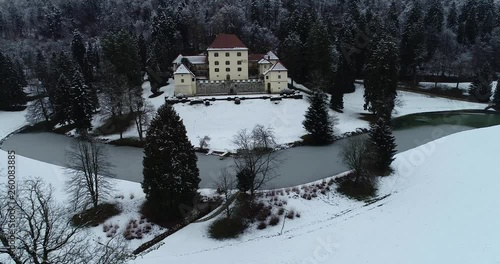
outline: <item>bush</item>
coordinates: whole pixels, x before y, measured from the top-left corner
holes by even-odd
[[[261,230],[266,228],[267,226],[266,222],[260,222],[258,226],[257,225],[257,229]]]
[[[209,234],[211,238],[218,239],[222,239],[235,238],[242,233],[243,233],[247,226],[244,220],[238,216],[234,218],[226,218],[220,219],[212,223],[209,228]]]
[[[76,226],[84,226],[82,227],[97,226],[103,223],[108,219],[121,213],[120,208],[115,204],[108,203],[104,203],[99,205],[95,208],[89,208],[78,214],[74,215],[71,219],[72,224]]]
[[[145,141],[141,141],[136,138],[122,138],[124,139],[120,139],[114,140],[109,142],[109,144],[117,146],[127,146],[131,147],[144,148]]]
[[[278,215],[283,215],[285,210],[284,208],[280,208],[278,211]]]
[[[337,191],[351,198],[362,201],[372,197],[376,195],[377,188],[376,187],[376,182],[374,179],[364,178],[359,179],[357,183],[354,179],[353,174],[348,175],[337,179]]]
[[[286,217],[289,219],[293,219],[295,215],[295,214],[294,210],[290,210],[287,214]]]
[[[280,219],[279,218],[279,217],[274,215],[274,217],[273,215],[269,221],[269,225],[274,226],[276,226],[278,224]]]

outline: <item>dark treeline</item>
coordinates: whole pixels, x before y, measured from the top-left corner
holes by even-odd
[[[28,80],[40,80],[43,91],[49,95],[50,113],[58,111],[56,96],[51,96],[58,86],[84,87],[72,91],[90,96],[83,108],[99,108],[95,93],[108,92],[108,100],[114,103],[103,106],[113,115],[121,114],[124,106],[120,99],[125,91],[107,88],[126,83],[131,91],[140,84],[143,74],[147,69],[168,75],[172,61],[178,54],[191,55],[203,52],[218,33],[233,33],[238,35],[254,54],[274,50],[288,69],[293,80],[318,88],[335,96],[331,103],[332,109],[342,109],[342,93],[353,91],[355,78],[365,78],[369,59],[381,40],[395,43],[399,58],[399,79],[415,83],[435,77],[440,80],[485,82],[496,78],[495,73],[500,71],[500,6],[492,0],[418,0],[396,1],[356,0],[319,1],[307,0],[55,0],[6,0],[0,3],[0,50],[10,63],[23,70]],[[479,100],[486,100],[479,83],[473,88]],[[85,116],[90,110],[73,110]]]

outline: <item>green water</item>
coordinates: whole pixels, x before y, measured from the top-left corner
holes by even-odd
[[[393,119],[394,130],[400,130],[414,127],[425,126],[452,125],[461,126],[465,126],[473,128],[479,128],[497,125],[500,125],[500,113],[485,111],[465,111],[461,111],[453,112],[454,111],[444,112],[422,113],[409,115]]]

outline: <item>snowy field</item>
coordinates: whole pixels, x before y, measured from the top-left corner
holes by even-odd
[[[458,84],[458,89],[462,91],[464,95],[468,95],[469,93],[468,91],[471,83],[469,82],[463,82]],[[435,87],[435,83],[433,82],[420,82],[419,84],[422,88],[423,89],[430,89]],[[443,87],[449,89],[453,89],[457,87],[457,83],[440,83],[442,82],[438,83],[438,87]],[[492,94],[494,94],[496,89],[497,81],[493,81],[495,82],[492,82]]]
[[[398,155],[393,165],[396,170],[394,175],[384,178],[380,185],[379,197],[390,196],[366,206],[332,193],[310,201],[299,198],[286,197],[289,206],[301,212],[301,218],[286,222],[282,236],[278,235],[281,225],[260,231],[249,232],[237,240],[215,241],[207,237],[207,228],[210,223],[192,224],[164,240],[165,245],[132,262],[138,264],[169,263],[260,263],[337,263],[341,264],[364,263],[378,264],[395,263],[500,263],[500,229],[497,224],[500,213],[498,187],[500,183],[496,167],[500,130],[499,126],[454,134]],[[480,164],[476,162],[478,155],[482,156]]]
[[[244,129],[250,130],[257,124],[273,128],[280,144],[293,142],[298,140],[307,133],[302,125],[305,113],[309,105],[306,99],[301,100],[285,99],[277,104],[268,100],[243,100],[240,105],[235,105],[234,102],[220,101],[212,102],[212,106],[181,104],[173,105],[181,117],[187,130],[188,136],[193,145],[197,146],[199,142],[198,138],[206,135],[211,137],[210,148],[217,150],[234,150],[231,140],[239,130]],[[398,91],[399,104],[395,110],[394,116],[399,116],[421,112],[467,109],[484,109],[486,105],[433,97],[415,93]],[[364,87],[360,84],[356,84],[356,92],[344,95],[344,113],[340,114],[333,111],[329,112],[339,121],[335,127],[335,133],[340,134],[354,131],[358,128],[369,128],[368,122],[360,119],[362,113],[369,113],[363,109],[364,101],[363,97]],[[151,94],[148,82],[143,85],[144,91],[144,96],[157,108],[164,103],[164,96],[173,94],[173,84],[160,89],[165,92],[162,96],[151,99],[147,97]],[[123,137],[137,137],[136,128],[132,125]],[[110,139],[117,139],[120,135],[113,135],[104,137]],[[93,124],[99,124],[98,120]]]

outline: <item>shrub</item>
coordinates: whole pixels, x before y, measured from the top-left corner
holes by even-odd
[[[352,174],[337,179],[338,184],[337,189],[338,192],[343,194],[351,198],[358,200],[364,200],[369,198],[375,196],[377,189],[375,180],[368,178],[362,178],[357,181],[354,178]]]
[[[216,221],[211,224],[209,228],[209,234],[211,238],[218,239],[222,239],[235,238],[242,233],[243,233],[247,226],[244,220],[238,216],[234,218],[223,218]]]
[[[293,219],[295,215],[295,214],[294,210],[290,210],[286,215],[287,218],[289,219]]]
[[[278,211],[278,215],[283,215],[285,210],[284,208],[280,208]]]
[[[91,226],[97,226],[103,223],[108,219],[121,213],[120,208],[115,204],[107,203],[103,203],[94,208],[94,207],[87,209],[82,212],[75,215],[71,218],[72,224],[76,226],[82,226],[86,227]]]
[[[267,226],[266,222],[260,222],[258,226],[256,227],[260,230],[265,229]]]
[[[274,217],[273,215],[269,221],[269,225],[274,226],[276,226],[278,224],[280,219],[279,218],[279,217],[274,215]]]

